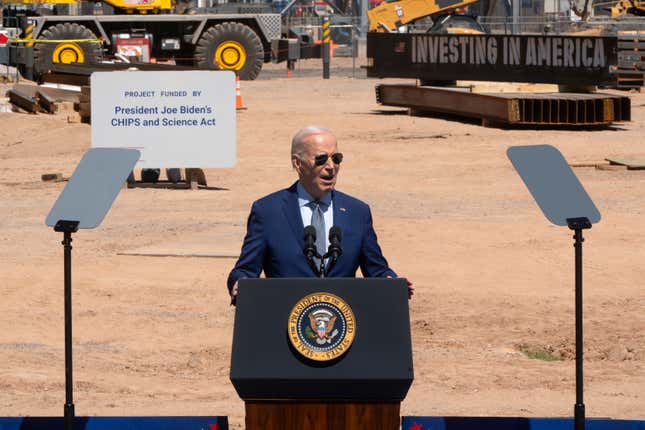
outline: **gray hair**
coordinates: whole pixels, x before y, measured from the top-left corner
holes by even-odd
[[[291,155],[299,155],[303,153],[305,149],[305,142],[306,138],[312,135],[323,134],[329,134],[333,136],[333,133],[327,128],[321,126],[311,125],[302,128],[296,133],[292,140],[291,149]]]

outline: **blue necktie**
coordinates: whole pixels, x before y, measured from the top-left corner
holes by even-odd
[[[326,234],[325,222],[323,212],[321,207],[322,203],[318,201],[312,201],[310,204],[312,211],[311,225],[315,228],[316,232],[316,242],[315,242],[318,253],[322,256],[325,254]],[[320,260],[316,259],[317,264],[320,264]]]

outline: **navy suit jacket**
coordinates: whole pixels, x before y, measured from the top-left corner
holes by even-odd
[[[247,230],[240,256],[234,268],[229,275],[227,284],[230,292],[236,280],[242,278],[257,278],[263,270],[266,277],[311,277],[315,276],[303,253],[304,243],[304,229],[297,195],[296,182],[290,188],[278,191],[254,202],[248,219]],[[373,228],[371,212],[368,205],[361,201],[334,189],[332,193],[334,225],[340,227],[342,234],[342,254],[328,276],[333,277],[354,277],[359,266],[364,277],[397,277],[389,267],[377,242],[377,237]]]

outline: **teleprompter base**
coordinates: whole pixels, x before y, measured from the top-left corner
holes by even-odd
[[[400,426],[400,402],[386,402],[382,401],[364,402],[304,401],[268,400],[247,400],[245,404],[246,414],[246,430],[326,430],[330,429],[339,430],[371,430],[375,429],[390,430],[398,430]]]

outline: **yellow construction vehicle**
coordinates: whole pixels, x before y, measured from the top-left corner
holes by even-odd
[[[396,1],[384,2],[370,10],[367,11],[369,23],[369,31],[378,32],[397,32],[399,28],[425,17],[436,17],[442,15],[449,15],[453,13],[457,10],[478,2],[480,0],[398,0]],[[482,28],[477,24],[466,26],[474,28],[466,28],[455,25],[452,27],[446,26],[455,30],[450,33],[482,33],[477,27]],[[458,27],[463,30],[457,30]]]
[[[618,0],[610,9],[612,17],[617,17],[629,14],[640,16],[645,16],[645,0]]]
[[[22,26],[21,43],[33,48],[33,70],[36,77],[46,73],[53,63],[99,63],[106,55],[124,55],[132,57],[133,61],[172,60],[179,65],[212,70],[226,69],[234,70],[242,80],[251,80],[256,78],[265,62],[271,61],[271,49],[273,41],[281,39],[283,35],[281,15],[271,11],[271,4],[228,3],[204,8],[194,8],[190,0],[103,0],[99,2],[72,0],[0,0],[0,7],[4,12],[3,22],[24,14],[28,24]],[[5,27],[19,27],[15,23],[11,25]]]

